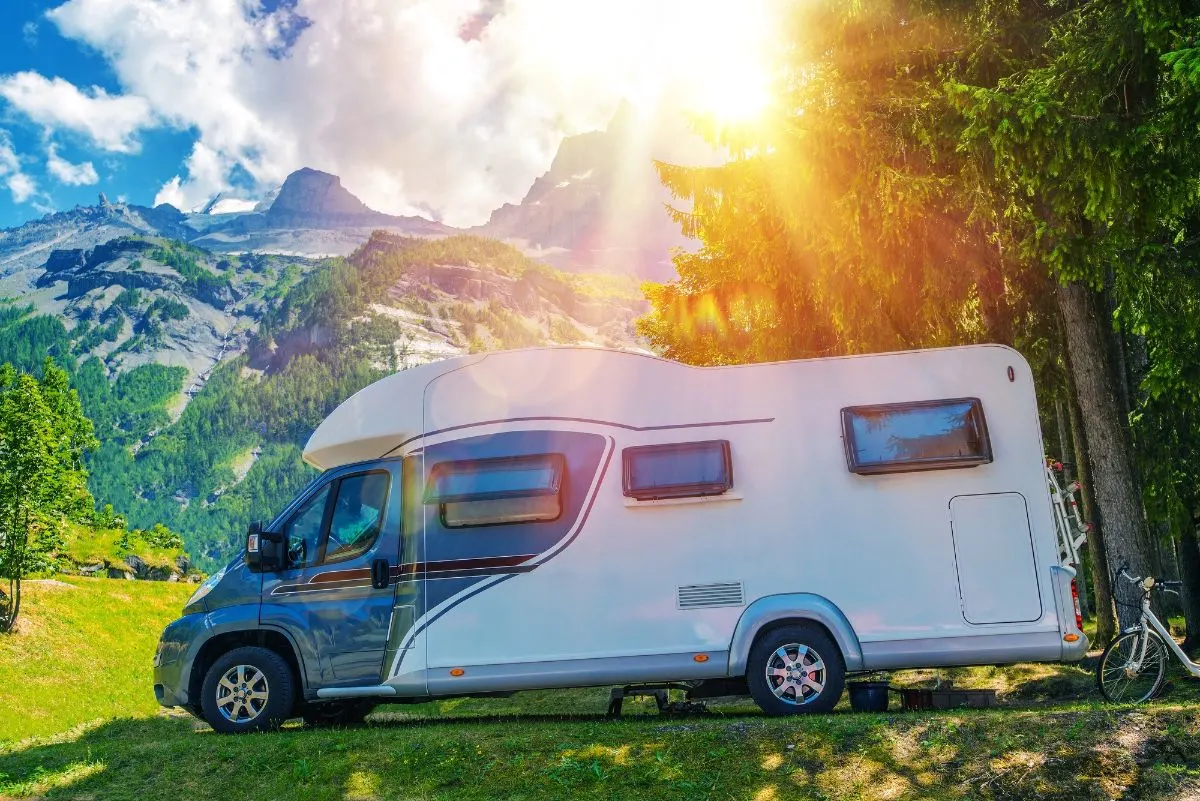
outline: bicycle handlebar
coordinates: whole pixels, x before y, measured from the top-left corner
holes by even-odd
[[[1131,583],[1136,585],[1140,585],[1143,590],[1148,593],[1154,589],[1179,594],[1178,590],[1174,588],[1182,588],[1182,581],[1159,581],[1151,579],[1154,582],[1150,588],[1145,587],[1146,578],[1132,576],[1128,571],[1128,564],[1124,563],[1117,571],[1117,575],[1124,578]]]

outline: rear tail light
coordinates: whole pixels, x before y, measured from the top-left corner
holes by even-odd
[[[1075,617],[1075,623],[1077,630],[1082,631],[1083,622],[1076,579],[1071,579],[1071,593]]]

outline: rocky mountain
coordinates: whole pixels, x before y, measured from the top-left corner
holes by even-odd
[[[72,249],[85,250],[120,236],[132,234],[158,235],[179,239],[188,239],[193,233],[184,215],[172,206],[164,204],[154,208],[120,203],[113,204],[101,193],[97,205],[52,214],[11,229],[0,229],[0,295],[23,296],[32,289],[43,265],[54,249]]]
[[[476,229],[484,235],[506,241],[551,264],[568,270],[594,270],[631,275],[663,281],[672,277],[671,248],[688,246],[677,225],[669,216],[665,205],[673,201],[659,180],[653,165],[655,157],[664,157],[662,139],[672,134],[663,130],[660,121],[643,119],[630,104],[623,104],[605,130],[565,138],[548,172],[536,180],[520,204],[507,204],[493,212],[487,224]],[[679,132],[676,139],[685,143],[675,151],[701,158],[706,150],[687,140],[689,133]]]
[[[532,257],[569,271],[599,271],[663,280],[671,278],[670,249],[689,245],[665,210],[670,197],[659,181],[653,165],[655,157],[697,162],[712,155],[694,136],[658,119],[645,119],[629,104],[623,105],[605,130],[565,138],[548,172],[535,180],[522,201],[496,209],[487,223],[471,232],[510,243]],[[389,215],[371,209],[342,185],[338,176],[305,167],[289,175],[282,185],[251,207],[249,200],[215,197],[201,213],[183,213],[166,203],[153,208],[108,201],[102,194],[98,204],[53,214],[0,232],[0,294],[22,294],[30,290],[37,271],[54,248],[86,250],[121,235],[138,234],[175,239],[218,253],[253,252],[312,258],[351,254],[377,230],[401,236],[436,237],[455,234],[457,230],[423,217]]]
[[[98,503],[110,503],[140,529],[162,523],[183,534],[189,553],[207,570],[226,559],[251,518],[269,517],[312,476],[299,460],[300,447],[319,421],[350,394],[389,372],[461,353],[557,343],[637,347],[633,321],[646,310],[634,279],[594,274],[567,274],[533,260],[504,243],[467,235],[423,238],[377,232],[347,258],[312,259],[257,253],[219,254],[187,242],[134,231],[141,227],[141,211],[125,209],[97,218],[103,223],[85,231],[62,231],[61,242],[80,245],[114,230],[124,233],[95,245],[49,249],[41,265],[19,272],[29,290],[0,301],[0,359],[35,372],[48,354],[68,369],[102,445],[89,460],[91,490]],[[347,213],[334,185],[315,205],[329,213]]]
[[[566,139],[549,172],[534,182],[522,203],[504,207],[472,235],[423,218],[390,216],[371,210],[330,174],[302,168],[256,206],[241,198],[215,198],[205,214],[186,214],[166,204],[151,208],[106,199],[0,231],[0,360],[37,372],[47,354],[66,367],[103,445],[89,459],[91,489],[99,504],[110,503],[140,529],[163,523],[183,534],[189,553],[207,570],[227,559],[251,518],[268,518],[312,477],[299,458],[301,445],[323,417],[350,394],[390,371],[461,353],[550,344],[589,344],[637,348],[634,320],[646,310],[636,277],[668,277],[670,245],[679,243],[636,120],[618,115],[608,130]]]

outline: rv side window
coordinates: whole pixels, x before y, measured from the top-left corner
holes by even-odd
[[[976,398],[956,399],[846,408],[842,410],[842,426],[849,469],[858,475],[978,466],[992,461],[992,453],[981,402]]]
[[[639,500],[650,500],[723,494],[733,487],[733,479],[730,444],[727,440],[708,441],[631,447],[623,449],[623,481],[624,495]]]
[[[561,454],[538,454],[538,455],[444,462],[433,465],[427,485],[425,502],[438,504],[443,526],[453,528],[555,520],[562,514],[562,494],[566,462]]]

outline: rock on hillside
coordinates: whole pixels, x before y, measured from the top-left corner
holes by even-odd
[[[370,275],[380,263],[402,255],[409,256],[405,266],[369,304],[368,314],[396,322],[402,336],[393,343],[399,366],[407,367],[475,351],[558,344],[581,344],[625,348],[639,348],[633,321],[648,310],[635,282],[612,277],[591,279],[602,284],[603,291],[592,290],[586,278],[562,273],[522,257],[507,245],[461,234],[435,243],[378,232],[348,259],[363,275]],[[250,368],[276,372],[297,356],[325,348],[337,338],[324,321],[303,322],[278,332],[250,353]]]
[[[215,364],[242,351],[268,304],[315,265],[313,261],[256,255],[222,257],[180,242],[153,237],[122,236],[90,248],[53,249],[34,282],[35,311],[53,312],[68,329],[76,359],[99,356],[112,373],[149,363],[184,366],[189,372],[185,384],[194,394]]]
[[[120,236],[132,234],[145,234],[187,239],[194,233],[187,227],[185,216],[167,203],[153,208],[119,203],[113,204],[101,195],[99,204],[48,215],[15,228],[0,230],[0,295],[21,295],[31,290],[52,251],[56,249],[86,250]]]

